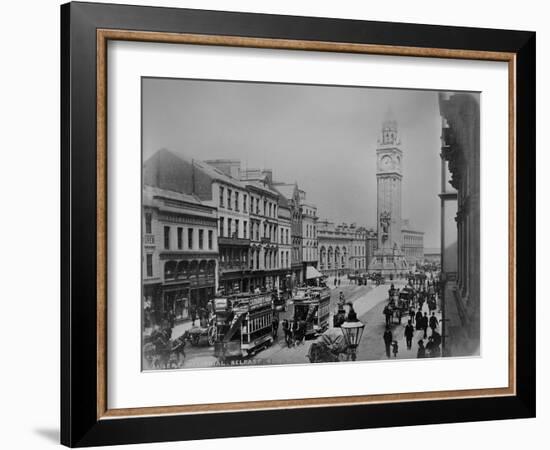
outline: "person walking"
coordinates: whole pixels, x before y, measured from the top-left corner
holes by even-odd
[[[345,315],[345,320],[349,322],[357,322],[358,320],[357,315],[353,307],[353,303],[349,302],[345,304],[348,306],[348,311],[346,317]]]
[[[426,351],[425,349],[423,340],[422,339],[418,341],[418,345],[417,358],[426,358]]]
[[[407,349],[411,351],[412,345],[412,341],[414,334],[414,328],[412,325],[412,323],[410,319],[405,327],[404,333],[406,340]]]
[[[277,314],[273,314],[272,323],[272,328],[273,336],[274,340],[276,340],[278,335],[279,321],[278,315]]]
[[[387,304],[384,308],[383,313],[385,316],[385,323],[386,327],[389,327],[391,324],[392,312],[388,305]]]
[[[196,307],[195,305],[191,305],[190,308],[190,314],[192,321],[192,326],[195,326],[195,322],[197,313]]]
[[[427,337],[427,331],[429,323],[427,313],[424,313],[424,315],[421,320],[422,324],[421,330],[422,329],[424,333],[424,339],[428,338]]]
[[[423,317],[421,309],[419,309],[416,314],[416,328],[417,330],[421,330],[422,328]]]
[[[395,340],[393,340],[391,346],[392,344],[392,352],[395,358],[397,357],[398,349],[398,342]]]
[[[383,339],[385,344],[385,347],[387,358],[391,358],[390,352],[390,348],[393,340],[393,336],[392,331],[391,331],[389,326],[386,326],[386,329],[383,335]]]
[[[429,319],[429,327],[430,327],[432,331],[432,336],[434,332],[438,327],[438,322],[439,324],[437,317],[436,317],[434,312],[432,312],[432,314]]]
[[[427,357],[433,357],[434,347],[433,337],[432,339],[431,335],[428,339],[428,342],[425,347]]]
[[[410,307],[409,312],[409,318],[411,323],[414,324],[415,322],[415,312],[413,308],[414,307]]]
[[[285,336],[285,342],[286,344],[289,349],[292,345],[292,329],[291,331],[292,326],[287,319],[284,319],[282,324],[282,328]]]

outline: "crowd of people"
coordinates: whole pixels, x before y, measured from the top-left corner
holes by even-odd
[[[385,329],[382,337],[385,347],[386,358],[397,357],[399,350],[399,345],[392,330],[393,318],[396,313],[401,326],[401,316],[408,313],[408,319],[403,331],[407,350],[412,350],[415,337],[419,337],[417,344],[417,358],[440,357],[442,352],[441,348],[442,338],[439,328],[440,324],[435,312],[439,295],[439,283],[432,277],[410,277],[406,286],[400,291],[392,284],[388,293],[388,303],[382,311],[385,318]],[[429,311],[424,311],[426,306]],[[401,291],[404,295],[399,295]]]

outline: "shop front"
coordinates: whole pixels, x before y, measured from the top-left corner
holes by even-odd
[[[171,260],[166,262],[164,271],[165,279],[162,289],[162,320],[168,321],[171,326],[175,323],[190,319],[202,309],[207,309],[209,301],[214,297],[215,292],[215,271],[216,265],[215,260],[186,260],[177,261]]]

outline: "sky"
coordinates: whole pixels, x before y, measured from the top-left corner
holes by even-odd
[[[177,154],[202,160],[220,158],[240,159],[243,168],[272,168],[275,181],[296,182],[305,191],[307,201],[316,204],[321,219],[376,227],[376,149],[384,118],[390,113],[397,120],[403,154],[402,217],[409,220],[413,228],[425,233],[424,248],[440,248],[440,152],[441,120],[439,112],[437,91],[431,91],[358,87],[278,84],[222,81],[144,78],[142,94],[143,122],[143,161],[163,147]]]

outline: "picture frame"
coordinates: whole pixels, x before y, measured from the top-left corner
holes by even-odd
[[[72,447],[246,436],[535,417],[535,152],[535,33],[531,32],[319,18],[72,2],[61,6],[61,371],[61,443]],[[166,406],[128,409],[109,409],[107,402],[107,203],[107,42],[127,41],[275,49],[433,58],[503,61],[508,64],[509,78],[508,147],[509,263],[509,385],[505,388],[333,397]]]

